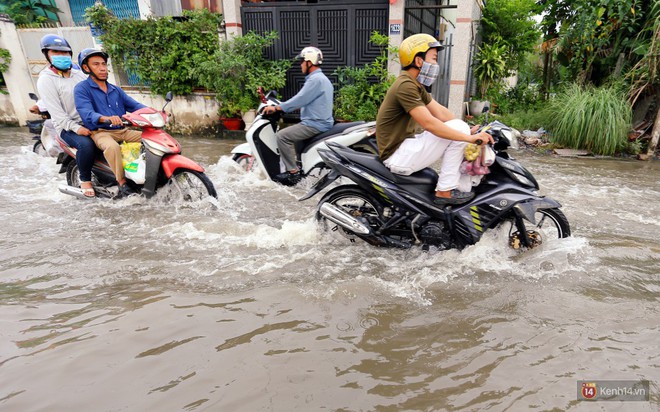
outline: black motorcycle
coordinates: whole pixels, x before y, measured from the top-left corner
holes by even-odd
[[[438,175],[433,169],[427,168],[407,176],[394,174],[374,155],[355,151],[335,143],[328,143],[329,149],[319,150],[320,155],[331,171],[320,179],[301,200],[310,199],[340,177],[349,178],[354,184],[341,184],[327,192],[318,203],[316,218],[334,231],[338,231],[352,241],[358,238],[377,246],[408,248],[419,243],[426,249],[432,246],[442,249],[463,248],[477,242],[487,230],[502,227],[508,228],[508,244],[515,249],[537,247],[548,239],[570,237],[570,226],[557,201],[538,194],[539,185],[530,172],[507,154],[506,149],[517,142],[510,128],[498,121],[489,123],[487,130],[494,138],[495,161],[490,167],[490,171],[474,189],[475,197],[466,204],[441,207],[433,203]]]

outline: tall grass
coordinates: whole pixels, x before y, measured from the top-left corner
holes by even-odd
[[[631,127],[632,111],[624,93],[614,86],[606,86],[598,88],[583,88],[572,84],[551,101],[546,109],[547,119],[547,128],[552,134],[551,141],[570,148],[588,150],[596,154],[605,155],[611,155],[624,148],[627,142],[627,134]]]

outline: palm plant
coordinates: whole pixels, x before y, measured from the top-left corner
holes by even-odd
[[[57,21],[57,14],[61,10],[52,4],[46,4],[39,0],[0,0],[0,5],[4,7],[6,13],[18,24],[26,24],[41,23],[49,21]],[[50,13],[56,16],[55,19],[48,17]]]
[[[480,47],[474,63],[474,75],[478,82],[479,94],[481,98],[486,98],[488,92],[491,87],[496,86],[508,75],[508,71],[506,67],[506,45],[496,42],[491,44],[484,44]]]

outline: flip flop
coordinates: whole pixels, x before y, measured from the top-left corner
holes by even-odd
[[[80,187],[82,192],[84,196],[90,198],[94,198],[95,196],[96,195],[94,190],[93,187],[82,187],[82,184],[86,183],[90,183],[91,185],[91,182],[82,182]]]

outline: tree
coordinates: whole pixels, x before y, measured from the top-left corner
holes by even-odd
[[[534,0],[488,0],[484,9],[481,24],[482,37],[484,45],[491,45],[495,43],[506,48],[506,53],[504,57],[506,69],[514,72],[524,60],[526,55],[533,51],[539,40],[541,33],[534,18],[540,10]]]
[[[640,40],[637,36],[650,18],[651,5],[655,0],[541,0],[541,4],[544,8],[544,16],[542,26],[545,32],[544,37],[546,41],[555,40],[553,51],[557,56],[558,63],[567,68],[569,77],[576,79],[581,84],[591,83],[597,85],[603,84],[613,76],[619,76],[640,58],[629,54]]]

